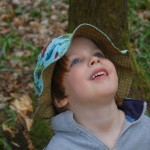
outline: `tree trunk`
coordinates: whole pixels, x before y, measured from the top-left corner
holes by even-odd
[[[69,15],[69,31],[72,32],[75,28],[78,25],[82,23],[90,23],[96,26],[103,31],[108,35],[115,45],[117,47],[120,49],[130,49],[129,43],[128,20],[127,21],[128,13],[128,0],[70,0]],[[150,83],[147,79],[142,68],[139,67],[135,59],[134,53],[130,50],[132,58],[133,66],[134,69],[133,80],[130,92],[129,97],[146,99],[146,100],[150,99],[150,95],[148,91],[150,90]]]
[[[86,23],[90,23],[96,26],[107,34],[108,34],[111,39],[114,43],[115,45],[121,49],[127,48],[128,46],[128,32],[127,13],[127,0],[83,0],[85,1],[81,0],[70,0],[69,15],[69,31],[71,31],[78,25],[85,22]]]

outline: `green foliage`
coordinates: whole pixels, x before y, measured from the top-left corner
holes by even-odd
[[[4,120],[2,124],[0,126],[0,131],[1,131],[3,126],[7,126],[7,128],[11,128],[15,125],[16,119],[16,112],[14,110],[7,108],[6,108],[3,113],[1,113],[1,117],[3,117],[2,114],[8,117],[4,117],[7,119],[5,120]],[[11,147],[8,143],[5,137],[4,135],[3,137],[3,133],[0,133],[0,149],[9,150],[11,150]]]
[[[13,127],[15,125],[16,117],[16,112],[13,110],[8,108],[4,110],[6,111],[5,112],[8,117],[7,116],[7,120],[6,120],[2,123],[6,125],[9,127]]]
[[[69,4],[69,0],[62,0],[65,2],[63,3]]]
[[[30,42],[24,41],[23,41],[20,46],[21,47],[24,49],[27,49],[29,51],[30,55],[28,56],[23,56],[19,58],[21,62],[22,61],[27,62],[27,64],[29,64],[32,68],[31,64],[35,64],[37,60],[37,57],[40,52],[40,49],[42,48],[39,48],[31,42],[29,41]]]
[[[15,8],[14,11],[14,12],[16,16],[22,14],[22,10],[25,10],[24,6],[23,6],[19,5],[21,6]]]
[[[142,18],[142,17],[144,10],[150,10],[150,4],[148,0],[142,0],[133,1],[135,0],[130,0],[129,10],[129,21],[130,39],[133,43],[134,41],[134,46],[135,48],[133,49],[136,55],[136,59],[138,64],[142,67],[146,74],[150,81],[150,43],[149,45],[150,37],[150,21],[147,19]]]
[[[47,0],[47,3],[50,4],[51,4],[52,0]]]
[[[33,17],[41,17],[41,13],[40,9],[35,8],[37,9],[32,9],[30,12],[30,16]]]
[[[149,10],[150,9],[150,5],[149,0],[135,0],[137,1],[133,0],[129,0],[130,10],[134,11],[138,9],[148,9]],[[135,10],[132,10],[133,9]]]
[[[4,59],[5,60],[7,56],[7,52],[10,51],[11,52],[12,47],[17,46],[18,45],[18,41],[19,39],[18,35],[13,32],[10,33],[6,35],[1,37],[0,40],[0,59]]]
[[[7,65],[6,60],[10,59],[13,60],[20,60],[20,62],[23,62],[30,65],[31,64],[35,64],[37,60],[37,57],[39,53],[39,49],[41,49],[37,47],[39,46],[37,46],[31,41],[21,41],[20,43],[20,35],[15,33],[15,31],[12,31],[12,32],[6,35],[7,36],[2,36],[0,39],[0,58],[1,62],[0,66],[0,70],[10,71],[12,69],[8,66]],[[14,52],[11,51],[15,49],[16,50],[22,50],[20,51],[27,50],[30,54],[31,55],[27,56],[24,55],[20,57],[13,55],[10,54]]]
[[[6,137],[0,136],[0,149],[3,150],[12,150],[9,144],[8,144],[6,139],[4,138]]]

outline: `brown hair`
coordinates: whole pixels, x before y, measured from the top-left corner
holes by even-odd
[[[68,58],[65,56],[64,56],[59,60],[58,60],[56,64],[53,72],[51,85],[52,97],[51,96],[52,100],[52,104],[54,112],[54,116],[55,115],[67,110],[67,108],[66,107],[58,108],[55,104],[55,100],[61,101],[63,99],[67,97],[67,95],[65,93],[65,89],[63,84],[63,80],[65,73],[69,72],[68,71],[67,66]]]

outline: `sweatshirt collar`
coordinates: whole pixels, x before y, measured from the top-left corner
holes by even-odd
[[[119,106],[117,107],[125,113],[126,120],[130,122],[133,122],[139,120],[141,116],[145,113],[147,105],[145,101],[141,100],[132,99],[130,98],[126,98],[121,105],[117,105]]]

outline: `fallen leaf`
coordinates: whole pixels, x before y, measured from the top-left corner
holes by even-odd
[[[139,14],[139,18],[141,18],[143,20],[150,20],[150,11],[146,10],[145,11],[141,11]]]
[[[11,13],[8,14],[2,14],[1,17],[2,20],[6,20],[13,17],[15,15]]]
[[[15,128],[11,128],[13,127],[6,125],[4,122],[2,125],[2,130],[8,133],[10,133],[8,134],[12,136],[10,137],[14,137],[17,131],[16,132]]]
[[[31,128],[33,123],[33,119],[32,116],[33,112],[32,101],[29,95],[27,94],[22,95],[19,99],[15,99],[12,103],[11,101],[10,108],[16,111],[19,116],[20,121],[21,121],[23,126],[28,130],[26,131],[30,131]]]
[[[0,34],[3,35],[4,35],[10,32],[10,31],[9,27],[8,29],[4,29],[0,30]]]
[[[23,27],[24,23],[24,22],[18,18],[14,18],[13,22],[15,26],[16,25],[17,26],[21,26],[22,25]]]
[[[3,27],[9,27],[9,24],[7,22],[1,21],[0,26]]]

